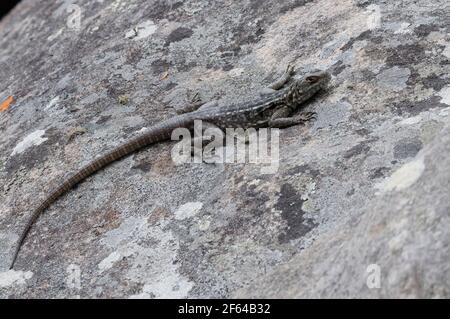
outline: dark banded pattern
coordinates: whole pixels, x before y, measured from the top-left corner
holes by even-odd
[[[34,210],[23,231],[16,247],[10,267],[12,269],[18,256],[20,249],[24,242],[33,224],[37,220],[41,213],[53,203],[61,196],[67,192],[76,185],[88,177],[109,164],[146,146],[165,140],[170,140],[173,129],[184,127],[188,128],[192,126],[193,122],[193,117],[188,113],[171,118],[156,125],[148,129],[145,133],[130,140],[101,156],[95,159],[91,162],[83,167],[67,179],[49,194],[47,198]]]
[[[264,127],[269,125],[272,120],[288,120],[293,114],[285,114],[286,106],[291,113],[299,109],[300,105],[320,90],[327,86],[331,78],[328,72],[321,71],[310,74],[300,79],[295,79],[289,86],[282,88],[290,78],[293,68],[288,67],[286,74],[271,87],[280,90],[260,99],[220,107],[208,108],[201,108],[196,111],[174,117],[152,127],[145,133],[121,145],[86,165],[56,188],[38,208],[34,211],[19,240],[10,268],[12,269],[21,247],[31,227],[42,212],[62,195],[78,183],[107,165],[145,146],[161,141],[170,139],[173,130],[177,128],[192,128],[194,120],[202,120],[218,126],[224,129],[230,127],[235,128]],[[288,123],[296,123],[294,120]]]

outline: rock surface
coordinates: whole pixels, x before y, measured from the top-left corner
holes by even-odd
[[[0,297],[169,298],[202,297],[364,297],[450,297],[450,28],[448,0],[432,0],[423,5],[416,1],[323,0],[247,1],[188,0],[184,1],[40,1],[24,0],[0,22],[0,103],[13,96],[12,103],[3,105],[0,115]],[[169,117],[185,105],[188,95],[198,91],[204,100],[219,98],[226,103],[254,97],[257,91],[281,74],[290,61],[302,73],[316,69],[329,69],[333,76],[331,88],[307,106],[319,114],[316,122],[281,130],[279,169],[267,175],[258,164],[195,164],[175,165],[171,159],[172,142],[155,145],[123,159],[88,179],[55,203],[41,216],[27,239],[14,271],[7,270],[14,246],[31,211],[66,174],[156,122]]]

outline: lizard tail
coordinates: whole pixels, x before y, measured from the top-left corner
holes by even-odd
[[[13,256],[9,269],[13,269],[15,263],[21,248],[31,228],[42,212],[59,198],[73,187],[88,177],[109,164],[146,146],[165,140],[169,140],[173,129],[180,127],[190,127],[192,120],[187,114],[179,115],[157,124],[148,129],[145,133],[130,140],[120,145],[116,148],[97,158],[83,167],[78,171],[72,175],[56,188],[50,194],[33,212],[32,216],[28,221],[20,237]]]

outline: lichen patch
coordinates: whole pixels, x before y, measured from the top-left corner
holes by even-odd
[[[11,156],[18,154],[23,152],[30,147],[39,145],[46,141],[48,138],[43,137],[44,133],[45,135],[45,130],[37,130],[25,137],[22,141],[18,143],[11,154]]]
[[[397,191],[405,189],[413,185],[421,176],[425,169],[424,159],[421,155],[412,161],[405,164],[396,171],[388,178],[382,182],[375,185],[375,189],[376,188],[383,192]]]

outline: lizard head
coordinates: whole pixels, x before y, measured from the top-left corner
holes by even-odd
[[[307,100],[320,90],[326,88],[331,79],[331,77],[329,73],[325,71],[318,71],[316,72],[310,73],[300,78],[294,80],[294,81],[290,86],[287,92],[286,96],[286,100],[288,105],[295,105],[303,102]]]
[[[329,73],[325,71],[318,71],[316,72],[310,73],[299,79],[296,82],[298,88],[304,88],[307,90],[316,88],[318,90],[326,87],[330,81],[331,77]]]

